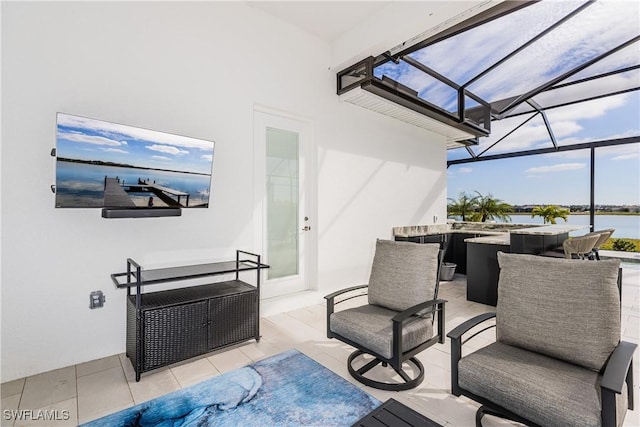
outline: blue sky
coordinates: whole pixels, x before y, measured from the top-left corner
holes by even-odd
[[[455,165],[448,169],[448,197],[456,198],[460,192],[490,194],[511,204],[589,204],[590,150],[581,150],[543,155]],[[636,135],[640,135],[640,92],[635,92],[592,101],[581,107],[563,107],[567,110],[563,113],[559,107],[557,114],[559,120],[551,121],[560,145],[570,144]],[[596,181],[595,198],[596,204],[640,205],[640,143],[596,149]],[[510,146],[517,146],[518,150],[552,146],[543,124],[537,121],[524,126],[490,150],[486,154],[508,150]],[[469,157],[464,149],[449,150],[450,158]],[[499,122],[494,122],[493,141],[503,132]],[[489,145],[486,141],[480,148],[473,148],[477,152]],[[582,115],[585,108],[590,114]],[[549,110],[550,121],[553,110]]]
[[[483,77],[468,86],[471,91],[490,102],[525,93],[640,34],[640,2],[620,0],[594,2],[558,29],[554,30]],[[448,197],[457,198],[460,192],[490,194],[512,204],[589,204],[590,151],[579,151],[474,163],[452,166],[448,170]],[[543,1],[496,20],[412,53],[411,57],[461,85],[585,2],[581,1]],[[640,135],[640,92],[636,91],[545,111],[559,145],[564,145]],[[596,204],[640,204],[640,144],[596,149]],[[397,64],[390,62],[376,69],[375,76],[386,75],[417,91],[422,98],[455,113],[457,107],[455,91],[404,62]],[[565,100],[586,98],[638,86],[640,82],[640,69],[536,95],[533,99],[543,106],[560,104]],[[553,146],[541,116],[537,116],[487,152],[486,155]],[[568,81],[640,64],[640,50],[637,42],[570,77]],[[529,117],[529,114],[492,122],[491,136],[482,139],[474,150],[477,155]],[[448,160],[470,157],[464,149],[448,150]]]
[[[83,160],[95,160],[133,165],[134,166],[211,175],[212,171],[214,143],[209,141],[149,130],[66,114],[57,113],[57,157]]]

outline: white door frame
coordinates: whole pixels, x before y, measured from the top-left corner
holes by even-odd
[[[300,216],[308,216],[309,222],[300,221],[300,226],[309,225],[310,231],[299,231],[304,238],[303,250],[300,254],[300,270],[303,277],[293,276],[288,278],[268,280],[265,273],[261,288],[261,299],[282,296],[301,291],[317,288],[317,177],[316,148],[313,136],[313,121],[308,118],[303,117],[261,105],[254,105],[253,111],[254,151],[253,171],[254,177],[254,245],[261,254],[266,254],[266,205],[265,200],[266,180],[266,150],[264,134],[264,129],[268,126],[297,132],[300,136],[300,161],[304,163],[304,177],[300,184],[303,196],[300,202]]]

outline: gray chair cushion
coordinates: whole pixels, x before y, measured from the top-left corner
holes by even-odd
[[[437,280],[439,244],[423,244],[377,240],[375,253],[369,281],[368,298],[369,303],[398,311],[402,311],[418,303],[435,299],[435,285]]]
[[[544,354],[599,371],[604,365],[613,350],[620,340],[620,302],[617,284],[619,260],[587,261],[548,258],[529,255],[498,253],[500,269],[496,315],[496,334],[498,341]]]
[[[398,312],[374,305],[365,305],[359,307],[348,309],[330,314],[330,330],[341,335],[387,359],[392,358],[392,343],[393,339],[392,324],[392,319]],[[415,317],[413,321],[405,321],[402,337],[402,352],[406,351],[430,339],[433,335],[433,326],[430,315],[428,318]]]
[[[566,427],[595,427],[601,425],[600,383],[601,375],[591,370],[519,348],[496,342],[461,359],[459,363],[459,383],[461,387],[487,399],[533,422],[543,426]],[[616,399],[618,418],[618,425],[622,425],[627,404],[626,391]]]

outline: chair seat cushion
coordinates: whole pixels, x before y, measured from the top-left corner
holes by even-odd
[[[559,427],[595,427],[601,425],[600,383],[602,375],[592,370],[520,348],[497,342],[485,347],[461,359],[459,363],[459,383],[462,388],[487,399],[539,425]],[[626,394],[624,393],[617,398],[618,425],[621,425],[627,403]]]
[[[333,313],[330,317],[330,330],[387,359],[392,358],[392,343],[393,339],[392,324],[392,319],[398,312],[370,304]],[[402,335],[402,352],[407,351],[428,340],[433,336],[433,326],[430,314],[424,318],[416,317],[405,322]]]

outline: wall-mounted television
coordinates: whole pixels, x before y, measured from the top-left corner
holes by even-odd
[[[155,210],[178,211],[183,208],[207,208],[209,204],[213,167],[214,142],[62,113],[57,113],[57,124],[55,203],[56,208],[99,208],[108,209],[125,212],[137,210],[150,212]],[[132,216],[158,216],[151,213]]]

